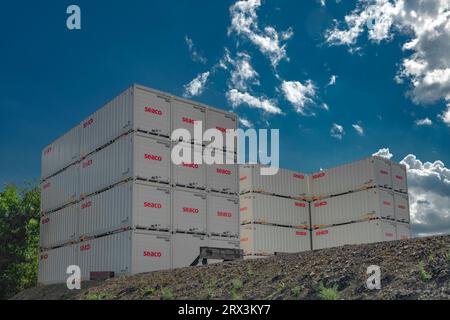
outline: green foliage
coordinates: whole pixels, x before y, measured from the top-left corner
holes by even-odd
[[[329,288],[325,287],[322,282],[319,285],[319,296],[321,300],[338,300],[339,298],[338,285],[333,285],[333,287]]]
[[[113,296],[111,294],[107,293],[92,293],[88,292],[81,296],[81,300],[112,300],[113,298]]]
[[[161,288],[161,299],[164,300],[172,300],[176,297],[175,296],[172,291],[168,288]]]
[[[146,289],[145,288],[144,295],[149,296],[155,295],[157,291],[156,288],[152,287]]]
[[[425,265],[423,261],[420,261],[419,264],[419,275],[421,280],[424,281],[428,281],[432,279],[432,275],[425,270]]]
[[[234,300],[240,300],[241,298],[240,290],[242,289],[243,285],[242,281],[239,279],[234,279],[232,282],[231,294],[231,298]]]
[[[0,193],[0,243],[3,243],[0,247],[0,299],[5,299],[10,297],[22,290],[36,285],[37,277],[39,232],[40,190],[35,183],[30,182],[19,188],[14,185],[7,185]]]
[[[293,288],[292,289],[291,291],[293,296],[295,297],[299,297],[301,292],[301,291],[300,287],[297,286]]]

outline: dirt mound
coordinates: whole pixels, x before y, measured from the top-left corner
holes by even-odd
[[[446,299],[450,299],[450,236],[439,236],[402,241],[350,246],[293,254],[288,254],[262,259],[239,261],[229,263],[156,272],[112,279],[100,282],[84,282],[80,291],[70,291],[63,285],[42,286],[25,291],[15,296],[14,299]],[[366,288],[367,268],[372,265],[381,267],[381,290],[370,290]]]

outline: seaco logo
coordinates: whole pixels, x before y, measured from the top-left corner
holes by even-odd
[[[222,211],[218,211],[217,214],[217,216],[222,217],[230,218],[232,217],[232,213],[230,212]]]
[[[248,210],[248,207],[242,207],[241,209],[240,207],[240,212],[243,212]]]
[[[86,202],[81,205],[81,209],[83,210],[88,208],[92,206],[92,201],[87,201],[89,202]]]
[[[150,107],[145,107],[144,110],[146,113],[150,113],[155,114],[160,116],[162,115],[162,111],[161,110]]]
[[[400,239],[401,237],[401,240],[406,240],[410,238],[409,235],[401,235]]]
[[[245,238],[241,238],[240,241],[241,242],[248,242],[249,240],[249,238],[247,237],[243,237]]]
[[[399,205],[398,208],[401,209],[405,210],[406,208],[407,207],[403,205]]]
[[[199,165],[198,164],[190,163],[184,163],[183,161],[182,166],[184,167],[196,169],[199,169]]]
[[[162,257],[162,253],[158,251],[144,251],[143,254],[144,257],[155,257],[159,258]]]
[[[319,230],[321,231],[316,231],[316,236],[328,235],[329,233],[329,231],[327,230]]]
[[[305,176],[301,174],[295,173],[293,175],[294,178],[304,180]]]
[[[390,175],[388,174],[390,173],[384,170],[380,170],[380,174],[386,175]]]
[[[230,170],[218,168],[216,169],[216,173],[223,175],[231,175],[232,173],[232,171]]]
[[[158,161],[162,161],[162,157],[160,156],[150,154],[146,154],[145,153],[144,158],[148,160]]]
[[[94,119],[93,118],[89,118],[91,119],[85,121],[83,124],[83,128],[85,128],[93,124],[94,123]]]
[[[150,208],[161,209],[162,207],[163,206],[159,203],[149,202],[144,202],[144,207],[146,208]]]
[[[182,117],[182,122],[191,124],[195,124],[195,120],[187,117]]]
[[[227,129],[222,127],[217,127],[216,125],[216,129],[224,133],[226,133]]]
[[[91,245],[89,244],[85,244],[87,245],[81,245],[80,247],[80,251],[89,251],[91,249]]]
[[[296,231],[296,235],[299,236],[307,236],[307,232],[303,231]]]
[[[52,147],[49,147],[44,151],[44,155],[47,155],[52,151]]]
[[[306,207],[306,204],[301,202],[295,202],[295,206],[298,207]]]
[[[183,213],[185,213],[198,214],[199,213],[199,209],[197,208],[183,207],[182,210]]]
[[[319,179],[325,177],[326,173],[325,175],[325,172],[322,172],[318,173],[312,175],[313,179]]]
[[[395,178],[399,180],[403,180],[403,177],[398,175],[396,175]]]
[[[319,207],[326,206],[328,204],[327,201],[323,201],[315,203],[314,202],[314,207],[318,208]]]
[[[44,255],[40,255],[40,260],[47,260],[48,259],[48,255],[46,254],[42,254]]]
[[[44,183],[43,188],[44,190],[49,188],[51,185],[51,183],[49,182],[45,184]]]
[[[41,221],[41,224],[44,225],[50,222],[50,218],[49,217],[45,217],[47,218],[43,218]]]
[[[383,204],[387,206],[391,206],[391,202],[387,201],[383,201]]]
[[[385,235],[387,237],[394,237],[394,234],[389,232],[386,232]]]
[[[83,169],[88,167],[92,165],[93,163],[93,161],[94,160],[90,159],[84,162],[83,163],[82,165]]]
[[[240,181],[243,181],[247,179],[247,176],[241,176],[240,179]]]

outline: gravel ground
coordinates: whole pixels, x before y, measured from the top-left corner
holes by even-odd
[[[293,254],[288,254],[262,259],[245,260],[222,264],[155,272],[133,276],[121,277],[100,282],[83,282],[81,291],[68,291],[64,285],[43,286],[27,290],[17,295],[12,299],[80,299],[84,300],[131,299],[258,299],[266,300],[275,299],[343,299],[347,300],[360,299],[450,299],[450,235],[409,240],[350,246]],[[367,268],[372,265],[378,265],[381,269],[381,290],[370,290],[366,288]]]

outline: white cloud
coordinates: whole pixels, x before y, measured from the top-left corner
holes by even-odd
[[[330,109],[328,104],[326,103],[322,103],[321,107],[322,107],[324,110],[329,111],[329,109]]]
[[[243,126],[247,128],[249,128],[253,127],[253,124],[248,119],[242,118],[240,116],[239,121],[241,124]]]
[[[423,1],[419,0],[374,0],[370,1],[360,0],[356,8],[349,14],[345,16],[345,28],[336,21],[336,26],[327,32],[326,41],[333,45],[347,45],[353,48],[359,38],[367,28],[369,40],[378,43],[384,40],[390,41],[397,32],[410,39],[403,46],[403,51],[410,52],[410,56],[404,58],[396,78],[399,82],[405,80],[410,82],[410,95],[415,103],[432,103],[443,99],[450,100],[450,39],[450,1],[446,0]]]
[[[297,81],[283,81],[281,87],[287,101],[289,101],[295,108],[296,112],[303,114],[305,114],[305,110],[308,104],[313,104],[316,97],[316,89],[314,85],[311,80],[307,80],[305,85]]]
[[[353,124],[352,127],[354,128],[358,135],[363,136],[364,136],[365,132],[364,134],[364,129],[361,125],[357,124]]]
[[[205,64],[207,63],[207,59],[200,54],[196,48],[192,39],[185,35],[185,41],[188,47],[189,51],[191,55],[191,59],[195,62],[199,62],[203,64]]]
[[[446,111],[443,112],[440,116],[440,117],[445,124],[450,127],[450,104],[449,104]]]
[[[204,89],[209,77],[210,73],[209,71],[201,74],[200,74],[190,82],[184,86],[184,94],[182,94],[186,97],[192,97],[197,96],[203,93]]]
[[[258,85],[260,84],[258,79],[259,75],[254,69],[251,64],[251,58],[249,54],[242,52],[238,52],[235,60],[231,59],[228,55],[228,61],[232,64],[234,68],[231,72],[229,82],[230,80],[229,87],[231,89],[237,89],[241,91],[247,90],[249,84]]]
[[[318,0],[320,4],[322,7],[326,6],[326,0]]]
[[[330,79],[329,80],[328,86],[332,86],[336,84],[337,76],[335,75],[331,75]]]
[[[286,31],[280,33],[271,26],[266,26],[262,30],[258,24],[257,10],[261,5],[261,0],[240,0],[230,7],[231,23],[229,30],[229,34],[234,33],[248,40],[258,47],[262,53],[269,57],[270,61],[275,69],[281,60],[289,60],[286,51],[286,44],[281,42],[286,41],[293,36],[293,31],[291,27]]]
[[[425,118],[423,119],[419,119],[415,121],[415,124],[418,126],[429,126],[433,124],[432,120],[429,119],[429,118]]]
[[[388,159],[390,160],[393,156],[392,152],[391,154],[389,148],[383,148],[372,155]]]
[[[262,97],[256,97],[246,92],[244,94],[236,89],[232,89],[227,92],[227,98],[233,108],[243,104],[247,105],[252,108],[261,109],[267,113],[274,114],[283,114],[280,108],[276,106],[276,102]]]
[[[339,125],[335,123],[334,123],[330,131],[331,138],[332,137],[341,140],[345,134],[345,130],[344,130],[343,126]]]

